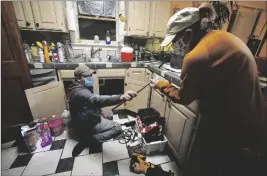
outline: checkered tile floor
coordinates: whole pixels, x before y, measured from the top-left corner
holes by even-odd
[[[130,158],[125,144],[121,144],[115,140],[106,142],[102,144],[103,152],[99,153],[90,153],[88,148],[83,151],[78,157],[72,158],[72,151],[77,142],[69,137],[67,130],[62,135],[53,139],[53,143],[49,151],[32,154],[19,152],[19,145],[18,147],[15,140],[8,143],[2,144],[2,169],[1,173],[5,176],[37,176],[41,175],[60,176],[74,176],[78,175],[103,176],[132,176],[143,175],[141,174],[134,174],[129,171],[129,166]],[[148,156],[147,161],[160,165],[163,169],[167,171],[171,170],[174,171],[176,176],[178,176],[178,168],[175,162],[170,159],[167,155],[156,155],[152,156]],[[134,117],[128,115],[118,114],[114,116],[114,120],[119,123],[123,123]]]

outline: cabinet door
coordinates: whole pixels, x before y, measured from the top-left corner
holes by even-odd
[[[146,108],[148,107],[149,89],[151,88],[147,87],[146,88],[139,93],[138,93],[137,97],[135,97],[132,101],[126,102],[126,106],[125,107],[130,110],[136,112],[140,109]],[[145,84],[140,82],[134,81],[129,79],[125,79],[125,91],[131,90],[136,92],[145,86]]]
[[[153,1],[152,3],[151,1],[151,13],[150,18],[151,16],[150,23],[150,36],[155,37],[161,37],[161,38],[165,37],[166,33],[166,26],[169,19],[170,13],[170,2]]]
[[[148,1],[129,1],[128,4],[128,22],[127,20],[128,26],[128,35],[131,36],[149,36],[149,27],[150,9],[150,2]]]
[[[63,12],[64,7],[61,1],[39,1],[33,2],[33,1],[31,2],[34,16],[36,29],[46,29],[59,30],[63,30],[64,26],[64,18],[62,18],[63,14],[64,10]]]
[[[126,79],[136,80],[137,81],[141,82],[145,82],[147,81],[146,70],[145,68],[128,68],[130,69],[126,70]]]
[[[32,29],[34,29],[35,28],[33,16],[31,6],[29,1],[12,1],[15,13],[19,28]]]
[[[231,33],[235,35],[241,39],[244,43],[247,43],[248,39],[250,35],[256,19],[257,17],[257,12],[249,9],[241,8],[238,12],[236,17],[235,22],[231,30]]]
[[[166,113],[165,113],[168,118],[168,121],[166,129],[166,137],[167,137],[169,141],[175,149],[177,153],[178,153],[183,133],[184,127],[186,120],[186,118],[179,110],[169,103],[168,102],[166,109]]]
[[[165,116],[167,117],[168,116],[167,126],[165,132],[166,130],[166,135],[171,144],[174,148],[177,153],[179,158],[179,161],[182,165],[186,160],[189,152],[190,143],[192,142],[193,136],[193,131],[195,127],[196,123],[196,119],[197,119],[195,115],[186,116],[172,104],[173,103],[168,102],[166,108]]]
[[[150,70],[146,69],[145,70],[146,79],[145,77],[145,83],[149,83],[152,78],[152,72]]]
[[[150,106],[152,108],[156,109],[161,115],[163,118],[165,115],[166,99],[166,97],[162,94],[158,93],[156,90],[152,89],[151,97]],[[168,120],[166,117],[166,123],[167,125],[167,120]]]
[[[67,110],[66,103],[66,98],[65,93],[64,86],[62,81],[58,82],[56,82],[37,87],[25,90],[26,96],[34,119],[37,119],[41,117],[45,117],[55,115],[62,113],[66,108]]]
[[[183,163],[186,161],[188,153],[189,153],[189,147],[191,142],[194,142],[192,141],[193,137],[193,133],[196,123],[196,116],[185,116],[187,117],[186,122],[185,122],[182,136],[180,144],[178,151],[179,156],[180,158],[180,162]]]

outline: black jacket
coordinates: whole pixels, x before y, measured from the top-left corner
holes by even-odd
[[[114,95],[110,96],[104,95],[98,95],[94,94],[90,91],[88,87],[83,84],[76,81],[77,82],[72,82],[74,83],[69,86],[70,93],[69,102],[71,117],[74,123],[84,123],[92,127],[101,122],[101,108],[107,106],[115,105],[121,102],[120,97],[120,95]]]

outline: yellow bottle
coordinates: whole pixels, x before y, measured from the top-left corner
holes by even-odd
[[[47,42],[46,41],[42,41],[44,51],[45,61],[47,63],[51,63],[49,56],[48,47],[47,46]]]

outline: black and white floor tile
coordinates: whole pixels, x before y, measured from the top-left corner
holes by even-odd
[[[72,157],[72,151],[77,142],[77,141],[71,138],[66,130],[62,135],[54,138],[52,145],[49,151],[32,154],[19,151],[19,142],[13,141],[3,144],[2,145],[2,151],[1,174],[4,176],[43,176],[41,175],[50,176],[77,176],[81,175],[100,176],[145,176],[142,174],[136,174],[129,171],[130,159],[126,145],[127,144],[120,144],[117,140],[113,140],[103,143],[102,148],[103,149],[101,153],[90,153],[89,148],[87,148],[77,157]],[[160,165],[163,169],[167,171],[171,170],[174,171],[176,176],[178,176],[178,168],[175,162],[171,160],[167,154],[163,154],[161,155],[147,156],[147,161]],[[121,124],[134,119],[134,114],[119,113],[114,115],[114,120]]]

